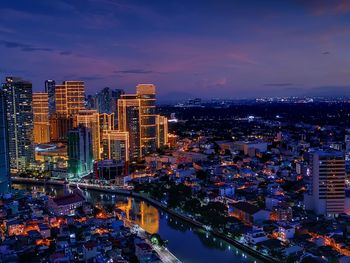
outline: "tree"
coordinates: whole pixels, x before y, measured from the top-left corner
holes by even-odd
[[[208,177],[208,173],[203,170],[197,170],[196,173],[196,177],[200,180],[205,181],[207,180],[209,176]]]
[[[200,201],[196,198],[192,198],[188,200],[184,203],[183,209],[188,212],[194,213],[198,212],[201,206],[201,205]]]

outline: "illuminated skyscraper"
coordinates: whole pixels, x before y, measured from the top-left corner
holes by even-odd
[[[81,110],[85,110],[85,90],[83,81],[64,81],[63,84],[55,86],[56,109],[56,113],[63,114],[67,116],[77,114]]]
[[[332,216],[340,214],[344,212],[345,188],[345,181],[346,177],[345,166],[345,159],[342,152],[334,151],[314,151],[310,153],[310,161],[312,177],[312,182],[310,187],[304,197],[306,209],[313,210],[316,214],[320,214],[328,216]]]
[[[100,154],[101,150],[100,145],[101,141],[100,134],[99,113],[95,110],[81,110],[75,115],[74,120],[74,127],[83,126],[89,128],[91,131],[92,136],[92,140],[93,156],[94,160],[100,160]]]
[[[168,120],[166,117],[159,115],[157,115],[156,120],[157,134],[156,132],[157,144],[157,148],[160,148],[168,145]]]
[[[122,95],[118,102],[118,127],[120,131],[129,132],[131,154],[131,158],[136,158],[141,157],[156,150],[157,143],[156,134],[155,96],[155,86],[152,84],[139,84],[136,88],[136,94],[130,94]]]
[[[33,93],[33,106],[34,128],[34,143],[38,144],[51,142],[50,141],[49,116],[49,100],[48,93]]]
[[[8,131],[7,127],[6,112],[5,98],[2,90],[0,90],[0,194],[3,194],[9,192],[10,188],[10,169],[8,145],[8,135],[7,131]]]
[[[129,132],[130,150],[130,156],[132,159],[137,158],[142,156],[141,152],[140,141],[140,118],[139,113],[140,107],[140,103],[139,99],[137,99],[136,95],[122,95],[121,99],[118,100],[118,128],[120,131]]]
[[[90,129],[82,126],[69,131],[68,136],[68,178],[80,178],[89,174],[93,172],[93,164],[92,141],[92,135]]]
[[[46,80],[45,83],[45,93],[49,94],[48,95],[49,113],[50,117],[56,110],[56,106],[55,93],[55,81],[53,80]]]
[[[155,151],[157,146],[156,139],[156,128],[155,101],[156,103],[155,92],[156,92],[154,84],[139,84],[136,88],[137,96],[140,102],[140,138],[141,152],[142,156],[146,154],[151,153]]]
[[[111,159],[119,161],[122,161],[126,163],[129,161],[129,137],[128,132],[123,132],[115,130],[106,130],[104,131],[103,132],[102,139],[103,151],[102,158],[105,159]]]
[[[3,85],[3,89],[5,97],[8,131],[9,145],[10,167],[12,172],[24,171],[27,168],[33,163],[34,159],[33,132],[33,122],[32,99],[32,85],[30,82],[22,80],[18,78],[11,77],[7,77],[6,81]]]

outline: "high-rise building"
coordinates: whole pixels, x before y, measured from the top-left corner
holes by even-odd
[[[32,92],[32,83],[13,77],[6,77],[6,81],[3,85],[3,89],[5,97],[8,131],[9,141],[9,145],[10,167],[12,172],[24,171],[27,168],[33,163],[34,159],[33,130]]]
[[[155,151],[157,146],[156,129],[155,99],[155,86],[152,84],[139,84],[136,88],[136,94],[128,94],[122,95],[118,102],[118,128],[120,131],[129,132],[129,136],[131,153],[131,158],[136,158],[144,156],[144,155]]]
[[[306,209],[313,210],[316,214],[320,214],[328,216],[333,216],[344,212],[345,188],[345,181],[346,177],[345,166],[345,159],[342,152],[334,151],[323,151],[319,150],[310,152],[310,161],[312,178],[311,179],[311,185],[304,197]]]
[[[141,152],[140,139],[140,118],[139,114],[140,108],[140,102],[135,95],[122,95],[121,99],[118,100],[118,128],[120,131],[129,132],[130,150],[130,158],[134,159],[142,156]]]
[[[4,91],[0,90],[0,194],[3,194],[9,192],[10,188],[10,165],[9,161],[8,140],[8,135],[7,131],[8,131],[7,127],[6,110],[5,97],[3,92]]]
[[[100,160],[101,147],[100,146],[101,141],[100,134],[99,113],[95,110],[81,110],[75,115],[74,120],[74,127],[83,126],[89,128],[91,131],[92,136],[92,140],[93,156],[94,160]]]
[[[156,132],[157,144],[157,148],[161,148],[168,145],[168,120],[166,117],[159,115],[157,115],[156,120],[157,130],[156,128],[157,134]]]
[[[93,172],[93,164],[92,141],[92,135],[90,129],[82,126],[80,126],[74,129],[73,129],[68,132],[68,168],[67,172],[69,178],[74,178],[76,179],[88,175]]]
[[[109,114],[105,113],[100,113],[99,116],[100,130],[100,134],[102,134],[104,130],[113,130],[115,129],[115,125],[114,120],[115,120],[114,113]]]
[[[104,130],[103,133],[102,137],[102,141],[103,149],[102,158],[106,160],[113,160],[122,161],[126,163],[129,161],[129,136],[128,132],[123,132],[115,130]]]
[[[117,101],[124,92],[123,90],[119,89],[114,89],[114,90],[108,87],[106,87],[96,94],[98,111],[100,113],[117,113]]]
[[[105,113],[109,114],[114,113],[114,121],[115,125],[117,125],[118,117],[117,110],[117,106],[118,100],[124,92],[122,89],[112,89],[108,87],[106,87],[96,94],[96,109],[97,107],[99,113]]]
[[[33,93],[33,107],[34,129],[34,143],[38,144],[51,142],[50,141],[50,137],[49,112],[49,100],[48,93]]]
[[[97,100],[96,96],[92,95],[88,95],[86,98],[86,109],[93,110],[91,109],[96,109],[97,107]]]
[[[85,110],[85,90],[83,81],[64,81],[63,84],[55,86],[56,109],[56,113],[62,114],[68,116],[77,114],[81,110]]]
[[[136,88],[137,96],[140,101],[140,138],[141,152],[142,156],[154,152],[157,146],[156,140],[157,142],[156,135],[156,123],[155,106],[156,100],[155,96],[156,92],[156,87],[152,84],[139,84]]]
[[[49,94],[48,95],[49,113],[50,117],[56,110],[56,106],[55,93],[55,81],[53,80],[46,80],[45,83],[45,93]]]
[[[72,129],[73,127],[73,117],[71,116],[66,116],[66,114],[59,113],[55,113],[50,116],[50,121],[49,119],[50,125],[50,140],[53,142],[66,142],[67,140],[68,131]]]

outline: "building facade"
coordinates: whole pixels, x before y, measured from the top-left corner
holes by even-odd
[[[157,144],[157,148],[161,148],[167,146],[168,146],[168,120],[166,117],[159,115],[157,115],[156,118],[156,128],[157,126],[156,132]]]
[[[85,110],[85,89],[83,81],[65,81],[60,85],[56,85],[55,88],[56,110],[56,113],[62,114],[67,116],[72,115],[76,115],[81,110]]]
[[[48,95],[49,113],[50,117],[56,110],[56,106],[55,93],[55,85],[56,85],[54,80],[46,80],[45,83],[45,93],[49,94]]]
[[[344,153],[332,150],[324,151],[319,150],[310,152],[310,162],[312,178],[311,179],[311,184],[307,192],[304,197],[306,209],[313,210],[316,214],[320,214],[328,216],[333,216],[344,212],[345,190],[345,181],[346,177],[345,166],[345,162]]]
[[[93,155],[95,161],[100,160],[100,151],[101,153],[100,144],[100,132],[99,115],[97,111],[95,110],[81,110],[75,115],[74,120],[74,127],[76,127],[83,126],[90,129],[92,138],[92,143]]]
[[[73,116],[66,116],[65,114],[57,113],[53,113],[50,117],[49,121],[50,123],[50,140],[53,142],[66,142],[67,140],[68,131],[72,129],[73,127]]]
[[[114,89],[114,90],[108,87],[106,87],[99,92],[98,92],[96,96],[97,98],[97,104],[98,112],[101,113],[117,113],[117,101],[121,96],[124,92],[123,90],[119,89]]]
[[[76,128],[69,131],[68,134],[68,177],[72,179],[73,178],[80,178],[84,176],[88,175],[93,172],[93,161],[92,138],[92,134],[90,129],[82,126]]]
[[[9,192],[10,188],[10,173],[8,145],[8,132],[6,114],[6,110],[5,99],[3,91],[0,90],[0,195]]]
[[[102,141],[103,152],[102,155],[102,159],[107,160],[113,160],[122,161],[126,163],[129,161],[129,136],[128,132],[123,132],[116,130],[105,130],[104,132],[103,130]]]
[[[157,146],[157,139],[155,105],[155,94],[156,90],[154,84],[139,84],[136,88],[136,94],[128,94],[122,95],[118,102],[118,130],[129,133],[130,149],[130,158],[140,158],[155,151]]]
[[[48,93],[33,93],[33,107],[34,129],[34,143],[38,144],[51,142],[50,141],[50,135],[49,112],[49,98]]]
[[[33,129],[32,93],[32,83],[13,77],[6,77],[6,81],[3,85],[3,89],[5,97],[8,131],[9,145],[10,167],[12,172],[18,172],[26,170],[34,161]]]

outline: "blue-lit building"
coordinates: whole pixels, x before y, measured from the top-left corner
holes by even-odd
[[[6,116],[5,109],[6,111],[4,94],[0,89],[0,194],[6,193],[9,192],[10,188],[10,173],[9,162],[8,143],[7,145],[8,138],[7,133]]]
[[[90,129],[83,126],[79,126],[78,128],[73,129],[68,132],[68,177],[71,179],[78,179],[84,176],[88,175],[93,172],[93,165],[94,161],[93,159],[92,138],[92,134]]]

